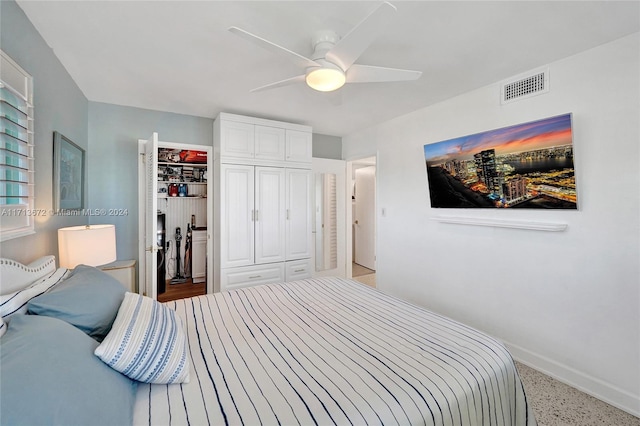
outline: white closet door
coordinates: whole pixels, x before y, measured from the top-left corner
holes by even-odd
[[[241,123],[230,121],[221,121],[221,134],[222,132],[220,151],[221,156],[228,156],[240,158],[254,158],[254,152],[255,137],[253,124]]]
[[[311,163],[312,159],[312,135],[310,132],[306,132],[294,130],[286,130],[286,160],[289,161],[304,162]]]
[[[286,260],[302,259],[311,257],[312,247],[312,222],[311,218],[312,212],[311,188],[312,170],[296,169],[286,169],[287,198],[286,227]]]
[[[255,126],[255,159],[272,160],[276,160],[281,161],[285,159],[285,129],[265,126]]]
[[[284,168],[266,167],[255,167],[255,174],[256,185],[255,192],[255,237],[256,241],[255,248],[255,264],[285,261],[285,172]]]
[[[221,229],[220,234],[222,249],[221,268],[249,265],[254,264],[254,224],[253,219],[255,210],[254,203],[254,167],[237,165],[221,164]]]

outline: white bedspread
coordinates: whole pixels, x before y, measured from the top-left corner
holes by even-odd
[[[190,383],[182,385],[139,385],[133,423],[143,425],[291,425],[295,424],[314,425],[415,424],[438,425],[536,425],[511,356],[501,343],[475,330],[355,282],[336,278],[323,278],[250,288],[170,302],[186,323],[192,366]]]

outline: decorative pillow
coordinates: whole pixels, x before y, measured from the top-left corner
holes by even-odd
[[[93,352],[98,343],[74,327],[56,318],[16,314],[12,319],[7,331],[0,341],[0,405],[2,409],[2,424],[13,425],[132,425],[137,383],[109,368],[94,356]]]
[[[52,272],[48,273],[47,275],[37,280],[22,290],[12,293],[0,296],[0,316],[7,322],[10,317],[15,314],[22,314],[27,312],[27,303],[32,299],[50,290],[64,280],[68,272],[67,268],[60,268]]]
[[[75,326],[100,342],[110,330],[126,291],[123,285],[113,277],[93,267],[83,265],[79,265],[72,271],[70,276],[51,291],[33,299],[28,303],[27,308],[29,314],[49,316],[61,319]]]
[[[96,349],[95,354],[109,366],[131,378],[142,382],[159,384],[184,383],[189,382],[189,367],[186,337],[181,320],[172,309],[150,298],[127,292],[121,305],[111,331]]]

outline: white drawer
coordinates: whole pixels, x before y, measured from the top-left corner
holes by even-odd
[[[289,261],[285,263],[285,281],[291,281],[309,278],[311,278],[312,274],[312,264],[311,259],[302,259],[304,260]]]
[[[244,267],[225,269],[221,269],[221,291],[226,291],[244,287],[247,287],[264,284],[283,282],[285,277],[284,268],[284,263],[276,263],[272,264],[267,264]]]

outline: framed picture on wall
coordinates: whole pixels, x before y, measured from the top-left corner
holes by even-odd
[[[84,208],[84,183],[85,151],[63,135],[58,132],[54,132],[53,194],[54,200],[54,209],[58,210],[62,209],[67,210],[81,209]]]
[[[432,208],[490,208],[543,209],[577,209],[577,196],[573,157],[572,117],[571,113],[425,145],[424,152]]]

